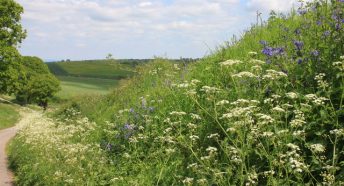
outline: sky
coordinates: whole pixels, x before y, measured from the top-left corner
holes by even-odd
[[[116,59],[133,58],[150,58],[157,56],[171,58],[198,58],[210,54],[216,47],[229,40],[234,35],[240,36],[243,32],[256,22],[256,11],[261,12],[265,20],[272,9],[281,12],[288,12],[293,6],[297,6],[297,0],[15,0],[25,8],[22,17],[22,25],[27,31],[27,37],[20,46],[21,55],[37,56],[47,61],[67,59],[77,60],[90,59],[104,59],[110,52]]]

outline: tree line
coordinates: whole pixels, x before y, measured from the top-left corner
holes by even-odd
[[[0,94],[15,95],[17,101],[22,104],[36,103],[46,109],[49,100],[60,88],[60,84],[56,77],[51,74],[48,68],[40,58],[28,56],[21,56],[18,50],[18,47],[26,37],[27,35],[20,22],[22,14],[24,10],[22,6],[17,3],[13,0],[1,0],[0,3]]]

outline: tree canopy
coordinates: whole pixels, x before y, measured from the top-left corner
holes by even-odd
[[[22,41],[26,36],[26,33],[20,24],[21,16],[23,12],[23,8],[19,4],[12,0],[1,0],[0,3],[0,93],[14,93],[17,89],[19,85],[18,82],[18,77],[20,77],[20,67],[19,63],[20,59],[20,55],[17,49],[17,47]]]
[[[46,64],[38,57],[24,56],[20,62],[20,64],[23,68],[22,76],[19,81],[19,86],[17,94],[16,92],[16,97],[18,101],[24,104],[31,103],[46,104],[49,98],[53,97],[54,93],[60,90],[59,82],[55,76],[51,74]]]

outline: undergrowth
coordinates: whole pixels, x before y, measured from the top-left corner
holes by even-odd
[[[239,39],[219,48],[215,53],[193,64],[172,64],[163,59],[159,59],[138,69],[138,75],[129,80],[123,81],[121,86],[108,96],[98,98],[85,97],[62,109],[54,116],[62,121],[50,129],[58,131],[70,125],[82,125],[73,113],[84,115],[96,123],[92,129],[84,129],[79,133],[69,133],[67,129],[58,139],[64,138],[63,144],[77,144],[81,139],[83,147],[93,143],[98,152],[79,160],[85,153],[80,151],[69,158],[66,151],[57,149],[49,150],[54,141],[44,143],[30,143],[26,141],[32,135],[30,130],[22,132],[12,144],[12,151],[22,149],[18,152],[12,154],[12,161],[17,166],[18,184],[27,183],[56,185],[60,184],[77,185],[84,179],[88,185],[279,185],[344,185],[344,127],[343,118],[344,78],[343,19],[344,2],[340,0],[308,2],[288,15],[272,14],[265,26],[254,26]],[[26,174],[32,167],[41,172],[41,165],[49,170],[44,176],[55,179],[49,182],[39,173]],[[95,165],[95,169],[82,169],[73,173],[73,169],[83,163]],[[66,167],[60,160],[60,156],[69,159],[77,159],[76,163]],[[46,161],[43,157],[47,152],[56,158],[52,162]],[[25,158],[27,154],[35,154],[35,160]],[[94,163],[100,158],[105,158],[99,166]],[[68,174],[68,178],[55,176],[60,174]],[[98,176],[88,176],[96,171]]]

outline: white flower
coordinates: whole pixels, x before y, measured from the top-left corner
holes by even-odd
[[[238,60],[230,60],[232,59],[225,61],[220,63],[221,66],[233,66],[234,65],[244,63],[242,61]]]
[[[217,106],[221,106],[227,104],[229,104],[229,101],[227,100],[223,100],[216,103]]]
[[[313,152],[317,153],[321,153],[325,151],[325,147],[321,144],[312,144],[311,146],[310,144],[310,148]]]
[[[284,113],[285,113],[285,110],[278,106],[275,107],[271,109],[271,110],[275,112]]]
[[[250,60],[249,62],[253,64],[260,65],[266,64],[266,62],[260,60],[254,59]]]
[[[219,150],[215,147],[213,147],[209,146],[206,150],[208,152],[210,153],[208,154],[213,154],[217,152]]]
[[[291,99],[297,99],[298,98],[298,94],[293,92],[290,92],[286,93],[286,96]]]
[[[241,78],[247,77],[250,78],[257,78],[257,76],[250,72],[242,71],[244,72],[241,72],[237,74],[232,75],[232,77]]]
[[[186,115],[186,112],[185,112],[179,111],[181,112],[176,111],[173,111],[169,113],[171,114],[169,115],[173,115],[180,116]]]
[[[303,126],[303,125],[307,123],[303,120],[299,119],[293,119],[290,123],[291,127],[293,127],[294,128]]]

